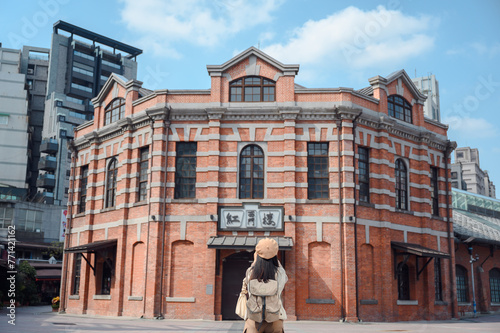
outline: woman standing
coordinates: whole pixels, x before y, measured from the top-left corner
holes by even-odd
[[[254,262],[248,269],[243,280],[242,291],[243,294],[248,294],[247,290],[249,283],[258,284],[264,283],[269,285],[277,283],[277,293],[279,305],[279,313],[275,320],[271,322],[264,320],[256,321],[248,318],[248,310],[245,322],[244,333],[280,333],[284,332],[283,326],[283,322],[287,317],[286,313],[281,300],[281,295],[288,278],[284,269],[281,265],[277,258],[279,247],[275,239],[265,238],[258,243],[255,249]],[[250,292],[249,297],[253,297]]]

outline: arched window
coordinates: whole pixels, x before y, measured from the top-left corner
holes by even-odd
[[[103,125],[107,125],[125,117],[125,99],[121,98],[117,98],[113,100],[106,106],[105,111],[105,124]]]
[[[395,164],[396,192],[396,208],[403,210],[408,210],[408,201],[407,178],[407,168],[404,161],[402,159],[398,159]]]
[[[404,121],[412,124],[412,105],[408,102],[401,96],[397,95],[392,95],[388,97],[388,112],[390,116]]]
[[[117,161],[114,157],[108,164],[106,179],[106,201],[105,206],[106,208],[115,206],[116,197],[117,179]]]
[[[270,102],[275,101],[275,82],[262,77],[254,76],[250,76],[235,80],[230,83],[230,102]]]
[[[398,264],[397,270],[398,292],[398,299],[401,300],[410,300],[410,288],[409,269],[407,264],[402,262]]]
[[[264,198],[264,155],[262,149],[256,145],[247,145],[241,152],[240,161],[239,182],[240,191],[239,195],[240,199],[260,199]]]
[[[500,303],[500,269],[496,268],[494,268],[490,270],[489,274],[490,288],[491,302],[494,303]]]
[[[456,279],[457,301],[460,302],[468,302],[469,298],[468,285],[467,271],[463,266],[457,265],[456,266]]]

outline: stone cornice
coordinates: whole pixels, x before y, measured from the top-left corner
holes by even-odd
[[[90,145],[95,142],[101,142],[118,136],[128,131],[132,131],[145,126],[156,120],[161,120],[165,122],[176,121],[192,121],[207,122],[211,120],[240,121],[283,121],[287,120],[302,121],[315,121],[356,120],[359,124],[372,128],[377,131],[383,130],[395,136],[417,142],[425,143],[429,146],[443,151],[447,146],[447,139],[443,136],[421,127],[403,123],[384,114],[373,112],[363,112],[361,107],[343,105],[321,108],[296,107],[292,106],[285,107],[271,106],[263,108],[227,108],[223,107],[183,109],[172,108],[166,103],[159,103],[133,117],[127,117],[98,130],[86,134],[73,141],[77,151]]]
[[[359,124],[367,126],[377,130],[385,130],[390,134],[406,139],[427,144],[429,146],[442,151],[446,149],[447,141],[440,138],[434,133],[424,128],[419,127],[409,126],[387,116],[383,115],[377,118],[371,115],[364,113],[362,113],[357,121]]]
[[[379,100],[371,96],[368,96],[357,91],[352,88],[345,87],[331,88],[297,88],[296,86],[295,90],[295,94],[315,94],[338,93],[349,93],[357,97],[359,97],[377,104],[379,104]]]
[[[428,118],[424,117],[424,120],[425,122],[441,128],[447,130],[448,130],[449,126],[450,125],[444,124],[433,119]]]

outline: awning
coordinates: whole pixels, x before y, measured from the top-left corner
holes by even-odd
[[[445,258],[450,258],[450,255],[446,253],[431,249],[422,246],[418,244],[407,243],[395,242],[391,242],[392,248],[402,251],[402,253],[407,254],[412,254],[421,257]]]
[[[48,249],[52,246],[51,244],[41,243],[34,243],[17,241],[16,244],[16,248],[31,249],[42,249],[40,250]]]
[[[42,280],[60,280],[61,278],[61,269],[37,269],[36,272],[36,279],[37,281]]]
[[[99,250],[105,248],[109,247],[116,246],[117,242],[117,239],[112,239],[110,240],[106,240],[98,241],[86,244],[73,247],[64,250],[65,252],[70,253],[94,253]]]
[[[271,238],[276,240],[279,246],[279,250],[291,250],[293,247],[293,241],[291,237],[276,237],[254,236],[213,236],[209,238],[207,244],[208,248],[221,249],[239,249],[254,250],[258,242],[262,239],[267,238]]]

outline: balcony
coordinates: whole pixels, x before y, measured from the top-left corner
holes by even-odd
[[[55,186],[55,176],[51,174],[43,174],[42,176],[41,174],[37,180],[37,187],[44,188],[54,188]]]
[[[44,192],[42,193],[43,197],[43,202],[47,204],[53,204],[54,202],[54,193],[52,192]]]
[[[56,168],[56,157],[48,156],[44,156],[46,157],[41,157],[38,164],[38,169],[48,171],[54,171]]]
[[[49,154],[53,154],[57,153],[58,149],[58,141],[55,139],[50,138],[47,138],[43,139],[41,144],[40,147],[40,152]]]

